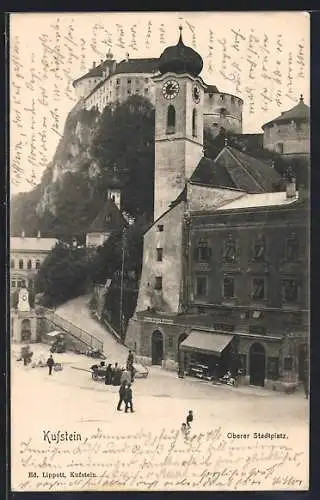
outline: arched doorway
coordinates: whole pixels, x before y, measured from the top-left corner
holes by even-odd
[[[250,362],[250,384],[258,386],[264,386],[265,372],[265,350],[263,346],[259,343],[255,343],[251,345],[250,350],[249,356]]]
[[[153,332],[152,337],[152,364],[155,365],[160,365],[162,364],[163,354],[163,338],[162,333],[158,330],[157,330]]]
[[[21,323],[21,340],[24,341],[29,341],[31,338],[31,323],[29,319],[23,319]]]

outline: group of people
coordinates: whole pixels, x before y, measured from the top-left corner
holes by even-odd
[[[121,406],[124,401],[125,404],[125,413],[127,413],[130,407],[131,414],[133,411],[134,413],[132,398],[133,397],[131,383],[123,382],[120,387],[119,392],[119,401],[117,406],[117,410],[121,412]]]

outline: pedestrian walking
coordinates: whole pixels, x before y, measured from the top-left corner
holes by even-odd
[[[106,385],[110,385],[111,384],[112,374],[112,365],[110,364],[109,363],[106,369],[105,379],[105,383]]]
[[[123,368],[121,372],[121,378],[120,380],[121,384],[125,383],[127,384],[131,383],[131,375],[129,371],[124,368]]]
[[[189,430],[191,426],[191,422],[193,421],[193,412],[194,411],[190,410],[187,416],[186,420],[186,424],[188,428]]]
[[[125,411],[126,413],[128,410],[130,406],[130,412],[134,412],[133,408],[132,397],[132,393],[131,384],[128,384],[125,389],[124,392]]]
[[[127,359],[127,368],[128,370],[130,366],[133,365],[134,360],[134,356],[131,350],[129,350],[129,353]]]
[[[47,361],[47,365],[49,369],[49,375],[53,374],[52,373],[52,371],[54,364],[55,364],[53,358],[51,353]]]
[[[119,401],[117,406],[117,410],[120,411],[121,411],[121,405],[124,400],[125,392],[127,385],[125,381],[124,383],[122,383],[119,389]]]

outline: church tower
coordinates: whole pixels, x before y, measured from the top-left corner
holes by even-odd
[[[158,219],[169,207],[170,203],[176,199],[183,190],[186,182],[191,176],[203,155],[203,112],[204,90],[205,86],[202,79],[198,76],[202,69],[203,63],[201,56],[191,48],[184,45],[182,38],[182,27],[180,27],[180,37],[177,45],[165,49],[159,60],[159,74],[153,77],[155,84],[155,155],[154,220]]]

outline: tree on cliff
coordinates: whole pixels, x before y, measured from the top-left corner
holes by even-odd
[[[43,305],[50,306],[55,306],[60,304],[71,298],[76,297],[84,293],[88,284],[87,275],[87,270],[88,264],[86,250],[82,248],[74,248],[59,241],[44,261],[37,275],[35,283],[35,289],[37,293],[43,293]]]
[[[152,214],[153,210],[154,150],[154,136],[155,132],[154,109],[150,101],[140,96],[136,95],[129,98],[124,102],[113,107],[109,106],[104,109],[94,135],[92,146],[92,155],[99,160],[101,167],[101,186],[104,191],[115,174],[124,186],[123,195],[123,208],[131,214],[135,216],[143,213]]]

